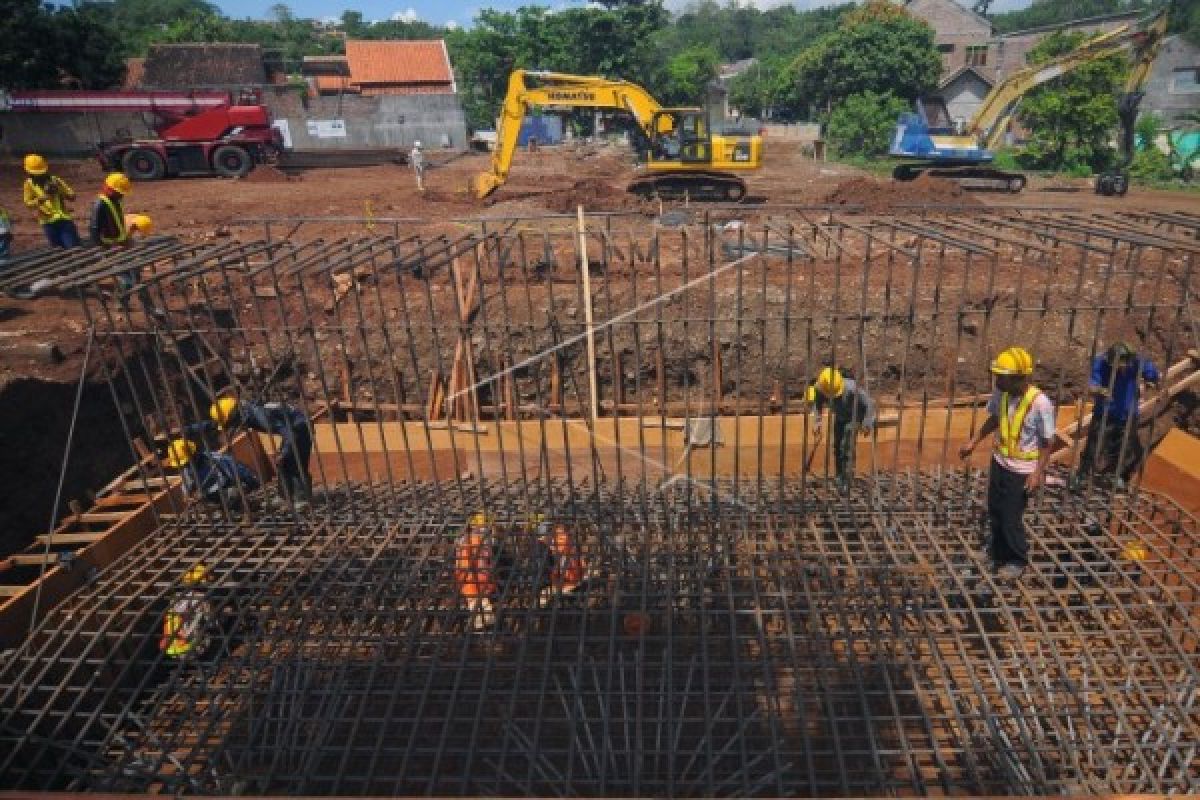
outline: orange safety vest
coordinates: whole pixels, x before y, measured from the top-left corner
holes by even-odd
[[[180,657],[187,654],[192,648],[192,643],[184,632],[185,626],[184,615],[170,610],[164,617],[163,634],[160,640],[160,649],[169,657]]]
[[[583,580],[584,566],[579,547],[573,535],[562,525],[556,525],[552,533],[544,543],[549,547],[553,557],[553,564],[550,574],[551,585],[557,590],[572,590]]]
[[[1041,392],[1036,386],[1029,386],[1011,417],[1009,411],[1009,393],[1002,393],[1000,400],[999,435],[996,440],[996,452],[1005,457],[1027,461],[1032,460],[1036,461],[1039,457],[1039,450],[1019,450],[1020,434],[1025,418],[1032,403]]]
[[[493,569],[493,551],[483,531],[468,530],[457,540],[455,550],[455,567],[454,576],[460,595],[469,598],[490,597],[496,593],[497,586]]]

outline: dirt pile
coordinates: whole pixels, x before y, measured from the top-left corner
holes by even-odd
[[[599,178],[589,177],[576,181],[571,187],[552,191],[538,197],[548,209],[557,213],[574,213],[581,204],[588,211],[610,211],[637,210],[643,208],[644,200]]]
[[[298,174],[290,175],[286,173],[274,166],[266,164],[262,164],[257,166],[241,179],[246,182],[255,183],[276,183],[302,180],[302,176]]]
[[[840,184],[823,199],[825,203],[836,205],[860,206],[869,211],[881,211],[900,205],[935,205],[939,204],[980,205],[980,201],[953,181],[923,175],[915,180],[907,182],[895,181],[881,181],[863,177],[847,180]]]

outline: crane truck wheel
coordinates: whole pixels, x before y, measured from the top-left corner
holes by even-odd
[[[165,173],[165,164],[160,154],[152,150],[144,148],[133,148],[124,154],[121,161],[122,170],[132,179],[142,181],[158,180],[163,178]]]
[[[214,171],[219,175],[225,177],[242,177],[249,173],[253,167],[253,162],[248,152],[243,148],[233,145],[223,145],[214,151],[212,159]]]

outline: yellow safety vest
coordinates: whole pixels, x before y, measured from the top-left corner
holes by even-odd
[[[1042,392],[1035,386],[1029,386],[1011,417],[1009,413],[1009,393],[1001,393],[999,415],[999,435],[996,441],[996,451],[1002,456],[1019,460],[1038,460],[1040,450],[1024,451],[1019,449],[1019,437],[1026,416],[1033,401]]]
[[[63,220],[70,220],[72,215],[65,209],[64,200],[73,196],[73,192],[67,184],[56,176],[51,176],[44,186],[34,182],[32,178],[27,178],[23,187],[23,198],[26,205],[36,210],[39,224],[48,224]]]
[[[178,657],[187,654],[192,648],[192,643],[184,632],[184,616],[177,612],[172,611],[167,613],[164,619],[163,635],[159,646],[167,656]]]
[[[107,208],[114,221],[118,231],[118,235],[116,238],[108,237],[101,237],[101,243],[107,245],[121,244],[125,242],[129,239],[128,229],[126,225],[124,215],[118,212],[117,208],[110,198],[104,195],[99,195],[99,198]]]

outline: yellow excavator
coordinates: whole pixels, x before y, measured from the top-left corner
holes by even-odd
[[[995,184],[1018,193],[1025,185],[1025,176],[1020,173],[1003,171],[989,165],[1023,96],[1034,88],[1084,65],[1114,54],[1129,52],[1133,64],[1122,94],[1118,98],[1118,112],[1121,124],[1122,166],[1097,178],[1097,191],[1102,194],[1124,194],[1128,187],[1127,167],[1133,153],[1133,126],[1136,119],[1144,85],[1167,31],[1167,16],[1164,10],[1140,26],[1127,25],[1085,41],[1073,50],[1042,64],[1027,67],[1010,75],[995,86],[965,126],[955,126],[941,97],[918,99],[916,113],[906,113],[900,117],[890,151],[891,156],[918,162],[898,165],[892,174],[896,180],[912,180],[923,174]]]
[[[677,197],[687,195],[690,199],[740,201],[746,194],[746,182],[732,171],[756,170],[762,165],[763,143],[761,135],[714,135],[707,112],[698,108],[664,108],[643,88],[627,81],[549,72],[517,70],[510,74],[507,92],[497,129],[497,140],[490,170],[476,175],[470,189],[482,200],[504,184],[509,174],[521,124],[530,107],[613,109],[629,112],[638,125],[647,173],[633,180],[627,190],[644,196]]]

